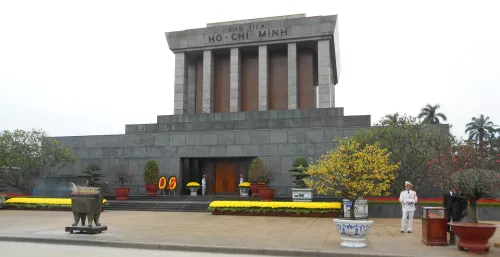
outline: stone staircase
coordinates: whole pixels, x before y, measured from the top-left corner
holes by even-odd
[[[158,196],[154,197],[146,196],[129,196],[129,199],[125,201],[121,201],[115,200],[115,195],[110,195],[105,197],[108,199],[108,204],[105,208],[105,210],[116,210],[139,211],[154,211],[177,212],[209,212],[208,209],[210,202],[217,200],[249,201],[259,201],[261,198],[253,197],[225,196],[187,196],[183,195],[179,196]]]

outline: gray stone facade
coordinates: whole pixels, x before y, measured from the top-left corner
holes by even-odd
[[[136,176],[132,185],[132,194],[141,194],[145,192],[142,174],[147,161],[153,159],[158,161],[161,175],[173,175],[180,176],[180,158],[221,157],[261,157],[267,165],[272,166],[279,172],[279,176],[272,186],[277,189],[277,195],[289,196],[294,185],[288,171],[296,157],[303,156],[314,159],[334,148],[334,138],[351,137],[358,129],[370,127],[370,116],[344,116],[342,107],[331,109],[293,110],[257,112],[221,113],[209,114],[158,116],[158,124],[126,125],[127,134],[120,135],[57,137],[64,145],[72,148],[77,160],[75,164],[64,171],[65,175],[78,174],[91,162],[100,163],[101,169],[112,186],[116,186],[113,175],[106,172],[114,165],[126,165]],[[180,184],[188,183],[180,178]],[[201,124],[208,124],[204,128]],[[226,124],[238,124],[239,126]],[[199,120],[200,126],[196,125]],[[159,131],[154,129],[163,128]]]
[[[217,158],[221,160],[232,158],[245,159],[259,157],[263,159],[266,166],[275,168],[278,173],[277,181],[268,186],[275,187],[277,196],[291,196],[292,179],[288,171],[296,157],[306,157],[314,160],[334,147],[333,139],[352,136],[359,129],[370,127],[370,115],[356,116],[345,116],[343,108],[336,108],[334,101],[334,87],[337,83],[339,70],[337,23],[337,15],[310,17],[301,14],[295,15],[210,24],[205,28],[171,32],[166,34],[169,47],[175,54],[174,115],[158,115],[156,123],[125,125],[125,134],[115,135],[58,137],[63,145],[72,148],[77,160],[74,165],[64,170],[64,176],[78,175],[90,162],[98,163],[105,176],[104,180],[110,182],[111,188],[118,185],[111,171],[116,166],[125,167],[136,175],[132,185],[131,194],[145,194],[142,172],[148,160],[158,160],[161,176],[176,175],[179,179],[178,194],[188,181],[181,174],[190,173],[181,163],[186,159]],[[316,101],[314,109],[299,109],[298,100],[298,43],[311,41],[317,48],[317,85],[313,85]],[[269,59],[270,44],[284,44],[287,48],[287,63],[288,95],[283,95],[288,101],[288,110],[269,110]],[[258,46],[258,111],[241,112],[241,46]],[[220,48],[230,49],[229,92],[229,113],[214,113],[214,53]],[[195,114],[197,108],[197,66],[190,56],[194,51],[202,55],[202,92],[201,113]]]
[[[167,41],[171,51],[177,54],[203,51],[203,113],[210,113],[213,109],[213,51],[220,49],[231,49],[231,96],[230,111],[236,111],[240,105],[238,96],[239,92],[236,89],[240,82],[239,65],[239,47],[258,46],[258,63],[259,67],[258,76],[258,95],[259,99],[258,110],[263,111],[268,110],[269,101],[268,97],[269,85],[268,57],[269,51],[268,46],[279,44],[288,44],[288,109],[295,109],[297,105],[297,71],[296,65],[297,57],[297,43],[306,42],[317,42],[317,84],[314,88],[315,93],[315,108],[330,108],[335,107],[335,86],[338,82],[340,71],[339,44],[336,15],[307,17],[303,14],[207,24],[207,27],[180,31],[166,32]],[[175,93],[176,114],[186,114],[191,107],[180,106],[181,103],[188,105],[184,94]]]

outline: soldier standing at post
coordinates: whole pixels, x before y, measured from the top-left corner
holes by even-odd
[[[240,178],[239,182],[238,187],[239,185],[240,184],[244,182],[243,174],[240,174]],[[242,194],[242,190],[240,187],[239,191],[240,197]]]
[[[411,182],[406,181],[405,183],[405,187],[406,189],[401,192],[399,200],[402,204],[402,214],[401,229],[401,233],[404,233],[405,231],[407,216],[408,218],[408,223],[407,232],[410,233],[412,232],[412,226],[415,208],[415,203],[419,200],[415,191],[411,190],[412,186]]]
[[[449,192],[444,194],[443,199],[443,205],[447,212],[447,223],[452,222],[460,222],[463,217],[464,212],[467,210],[467,200],[462,199],[458,193],[457,195],[457,191],[455,188],[451,188]],[[450,234],[450,239],[449,243],[453,246],[456,242],[455,235],[451,230],[449,225],[447,225],[447,230]]]
[[[206,175],[203,175],[202,182],[202,195],[205,195],[206,193]]]

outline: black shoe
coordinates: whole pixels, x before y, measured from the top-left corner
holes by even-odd
[[[408,231],[407,233],[412,233],[412,231]]]
[[[402,233],[404,233],[404,230],[399,231]]]

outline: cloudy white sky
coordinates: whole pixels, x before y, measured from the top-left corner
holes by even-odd
[[[416,115],[426,103],[442,105],[441,111],[448,115],[454,134],[463,135],[466,123],[474,116],[484,114],[500,125],[500,18],[498,1],[440,1],[436,0],[402,1],[311,0],[303,1],[216,1],[166,1],[87,0],[37,1],[0,1],[0,130],[42,128],[52,136],[111,134],[124,134],[125,124],[154,123],[157,115],[173,114],[174,56],[168,48],[164,32],[202,27],[211,22],[303,13],[309,16],[338,14],[342,72],[336,93],[336,104],[345,108],[346,115],[372,115],[372,123],[388,113],[400,112]]]

